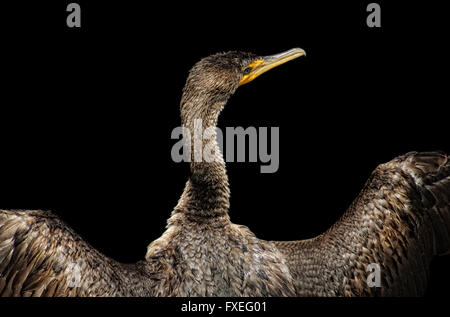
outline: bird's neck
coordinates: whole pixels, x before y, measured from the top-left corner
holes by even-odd
[[[216,126],[219,113],[226,102],[225,100],[210,102],[207,107],[195,108],[194,106],[188,115],[182,116],[182,124],[185,131],[184,139],[185,141],[185,149],[190,149],[190,168],[191,174],[178,205],[174,212],[181,212],[192,218],[200,217],[204,219],[215,217],[228,216],[229,202],[229,187],[225,164],[222,154],[216,139]],[[182,106],[189,108],[189,104],[182,104]],[[199,108],[199,112],[194,110]],[[206,112],[201,110],[206,108]]]

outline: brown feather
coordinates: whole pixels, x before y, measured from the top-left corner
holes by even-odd
[[[425,292],[429,271],[430,260],[435,256],[449,251],[450,213],[450,164],[447,154],[433,152],[431,153],[409,153],[380,166],[376,169],[360,194],[340,220],[329,230],[317,238],[305,241],[273,242],[288,260],[288,264],[296,279],[297,292],[301,295],[317,295],[317,289],[321,286],[325,286],[328,296],[338,295],[343,296],[367,295],[375,294],[377,290],[368,288],[365,282],[366,274],[363,269],[370,263],[377,263],[382,266],[383,284],[380,290],[381,295],[420,295]],[[330,271],[339,283],[334,286],[324,277]],[[309,265],[314,260],[314,266]]]

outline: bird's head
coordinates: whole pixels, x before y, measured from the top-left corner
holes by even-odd
[[[295,48],[279,54],[267,56],[260,56],[250,53],[235,51],[214,54],[204,58],[194,65],[189,74],[183,93],[181,104],[181,112],[183,121],[189,118],[212,118],[216,117],[230,96],[235,92],[238,87],[250,82],[260,75],[273,68],[298,57],[306,55],[305,51],[299,48]]]

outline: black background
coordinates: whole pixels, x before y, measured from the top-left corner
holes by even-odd
[[[178,111],[182,88],[190,67],[202,57],[219,51],[236,50],[250,51],[262,55],[277,53],[297,46],[305,49],[308,56],[282,66],[239,88],[220,117],[219,126],[280,127],[280,168],[276,174],[260,174],[260,163],[231,163],[227,165],[232,193],[230,215],[232,222],[246,225],[260,238],[270,240],[295,240],[317,236],[336,221],[356,196],[371,172],[378,165],[408,151],[439,150],[449,152],[447,106],[443,97],[448,82],[443,80],[445,58],[442,10],[438,5],[379,1],[382,8],[382,28],[366,27],[366,7],[369,1],[249,3],[231,2],[200,4],[171,2],[161,6],[148,2],[81,1],[82,29],[70,29],[65,25],[67,1],[33,1],[2,6],[2,100],[0,110],[0,207],[6,209],[49,209],[57,214],[96,248],[121,262],[133,262],[143,259],[148,244],[163,233],[166,221],[181,194],[188,175],[188,165],[174,163],[170,157],[172,129],[179,125]],[[434,262],[428,296],[449,297],[444,288],[450,281],[447,256]]]

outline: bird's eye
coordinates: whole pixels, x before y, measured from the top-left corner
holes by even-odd
[[[251,69],[252,68],[248,67],[242,72],[245,74],[249,74],[251,70]]]

